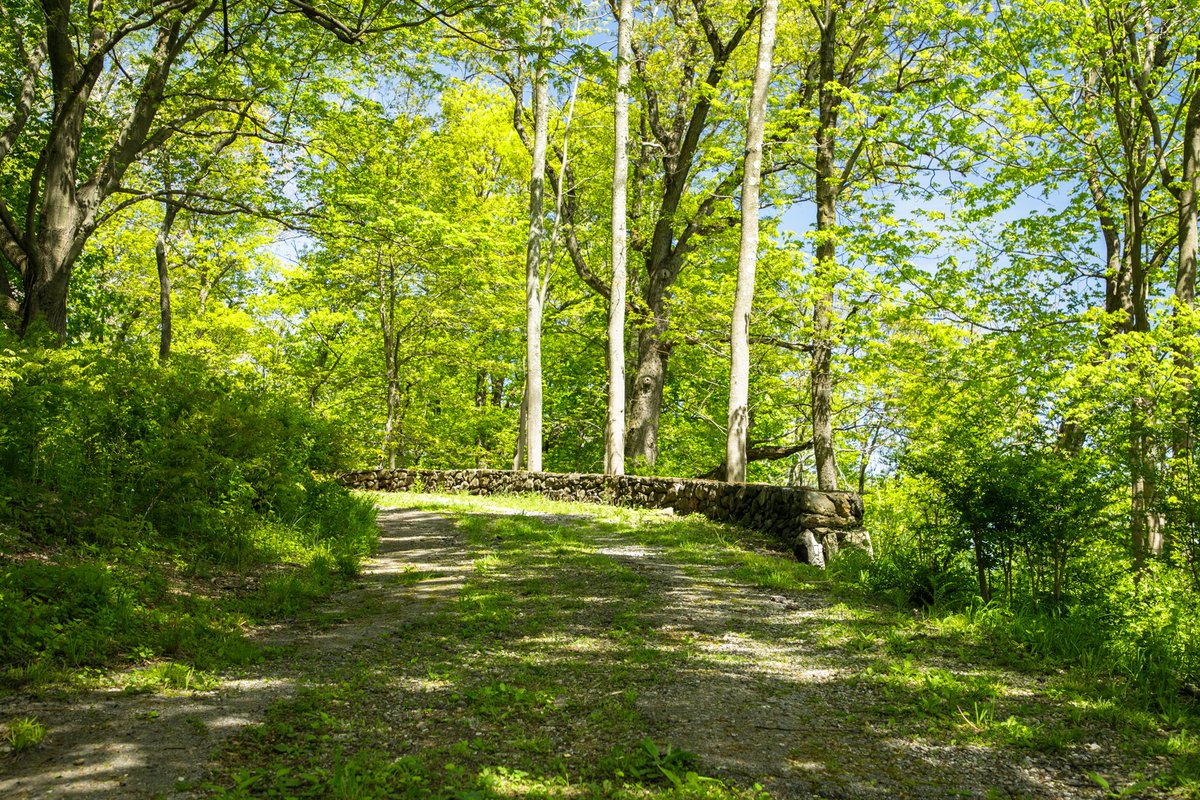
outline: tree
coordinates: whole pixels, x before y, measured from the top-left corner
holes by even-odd
[[[641,306],[638,310],[638,360],[628,405],[625,457],[653,466],[659,456],[658,429],[668,362],[674,344],[668,335],[669,320],[668,293],[700,239],[731,226],[734,220],[713,215],[720,204],[727,202],[740,177],[738,168],[697,179],[695,172],[716,100],[722,94],[733,57],[762,10],[757,2],[725,24],[730,29],[723,33],[718,19],[703,0],[693,0],[690,8],[668,3],[672,18],[679,27],[669,46],[683,55],[686,63],[667,70],[661,80],[652,75],[652,48],[663,47],[648,37],[643,43],[634,42],[633,49],[644,104],[641,119],[643,136],[636,170],[642,186],[656,161],[660,174],[656,201],[639,195],[635,200],[635,216],[647,215],[652,222],[651,230],[638,229],[630,242],[640,255],[645,272],[640,278]],[[696,204],[685,208],[684,199],[692,199]]]
[[[1057,162],[1084,180],[1066,189],[1086,200],[1101,247],[1105,321],[1098,328],[1094,351],[1086,366],[1088,385],[1118,387],[1125,391],[1125,423],[1109,427],[1126,454],[1123,466],[1129,478],[1130,544],[1138,570],[1146,557],[1164,550],[1163,499],[1158,488],[1165,446],[1175,433],[1180,451],[1187,451],[1186,428],[1169,431],[1163,417],[1183,418],[1184,400],[1194,369],[1190,341],[1194,333],[1195,198],[1187,190],[1195,184],[1194,109],[1200,105],[1200,81],[1194,53],[1200,32],[1200,15],[1193,1],[1156,8],[1144,3],[1118,4],[1102,2],[1082,7],[1012,7],[998,18],[1001,24],[994,58],[1014,65],[1049,125],[1038,133],[1046,144],[1037,155],[1044,162]],[[1172,353],[1172,375],[1164,374],[1157,352],[1164,346]],[[1173,293],[1169,318],[1156,312],[1160,296]],[[1068,422],[1086,436],[1088,420],[1069,412]],[[1174,413],[1156,399],[1165,392],[1180,413]],[[1170,279],[1165,273],[1174,254],[1176,267]]]
[[[731,364],[726,455],[726,479],[730,482],[745,482],[747,461],[749,368],[749,323],[753,301],[759,230],[759,198],[767,93],[770,80],[778,4],[776,0],[764,0],[760,18],[760,37],[747,123],[741,206],[741,240],[738,260],[736,297],[733,310],[730,339],[731,347]]]
[[[24,182],[25,208],[17,210],[0,199],[0,250],[21,278],[20,330],[23,334],[40,321],[62,342],[66,332],[67,295],[74,266],[87,240],[102,220],[101,205],[118,190],[130,165],[170,137],[174,130],[213,110],[208,104],[180,111],[174,119],[156,125],[174,67],[217,9],[217,3],[179,0],[142,8],[130,4],[111,9],[92,4],[83,16],[69,0],[46,0],[37,19],[18,20],[6,12],[4,37],[23,63],[21,91],[0,143],[0,167],[17,146],[36,159]],[[110,77],[121,83],[131,106],[110,115],[93,94],[99,80],[111,69]],[[219,45],[210,43],[194,56],[202,65],[220,59]],[[41,108],[44,61],[49,65],[51,108]],[[116,134],[98,140],[97,123],[114,128]],[[140,64],[141,73],[126,73],[123,63]]]
[[[382,0],[364,2],[350,20],[339,19],[332,10],[299,0],[290,0],[264,13],[250,5],[211,0],[130,0],[82,5],[65,0],[0,8],[0,49],[6,50],[8,89],[16,101],[0,135],[0,177],[13,189],[0,198],[0,289],[5,307],[18,306],[20,334],[42,324],[61,343],[66,335],[67,299],[76,263],[93,232],[127,205],[147,198],[123,185],[131,169],[174,137],[191,135],[209,118],[221,114],[245,121],[264,90],[258,80],[265,75],[268,90],[287,90],[286,83],[269,79],[283,63],[312,63],[330,41],[291,28],[284,20],[298,13],[347,44],[378,34],[417,27],[437,17],[453,16],[479,4],[467,2],[439,9],[415,8]],[[262,135],[264,121],[256,117],[249,133]]]
[[[542,469],[542,436],[543,386],[541,352],[542,320],[542,246],[545,235],[544,197],[549,111],[549,93],[545,52],[537,54],[533,75],[533,106],[534,126],[529,201],[529,226],[526,265],[526,384],[524,405],[526,470],[539,473]],[[539,41],[543,43],[551,21],[543,17],[539,30]]]
[[[627,276],[627,198],[629,118],[629,85],[632,69],[632,53],[631,42],[633,7],[632,0],[621,0],[617,13],[618,33],[616,87],[614,102],[614,131],[612,197],[612,275],[608,297],[609,305],[607,339],[608,395],[606,422],[604,473],[616,475],[624,474],[625,401],[625,340]]]
[[[519,322],[516,277],[491,267],[496,262],[518,263],[527,228],[518,209],[522,192],[517,175],[528,167],[495,99],[470,86],[446,90],[440,119],[423,116],[428,100],[421,90],[401,91],[384,105],[361,97],[338,107],[330,103],[316,132],[316,158],[306,169],[301,187],[315,205],[313,231],[317,244],[291,278],[288,302],[279,310],[305,338],[315,339],[317,356],[305,353],[304,386],[321,384],[318,407],[336,415],[371,444],[381,463],[390,466],[493,458],[506,443],[495,429],[512,421],[503,402],[476,404],[480,368],[497,384],[517,371]],[[343,376],[331,376],[318,355],[329,350]]]

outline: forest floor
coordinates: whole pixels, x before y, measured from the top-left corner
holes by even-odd
[[[1176,774],[1181,733],[1143,711],[1124,706],[1093,681],[995,647],[933,619],[833,596],[823,574],[771,551],[744,531],[652,512],[513,499],[380,495],[381,545],[353,590],[337,596],[308,618],[258,632],[278,655],[239,674],[199,677],[196,686],[169,692],[105,688],[0,698],[0,720],[34,715],[48,730],[40,745],[0,756],[0,798],[160,797],[507,798],[519,797],[974,798],[1195,797],[1195,784]]]

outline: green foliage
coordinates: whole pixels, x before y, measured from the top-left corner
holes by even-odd
[[[44,668],[97,666],[116,658],[184,658],[198,666],[244,661],[260,654],[241,635],[245,621],[295,613],[351,578],[374,544],[373,508],[326,477],[341,465],[341,439],[331,426],[298,404],[266,389],[253,375],[218,371],[194,357],[176,358],[167,366],[89,346],[70,350],[7,349],[0,352],[0,402],[8,412],[0,426],[0,662],[8,682],[34,680]],[[289,565],[260,579],[233,579],[244,591],[218,593],[214,599],[175,590],[179,582],[265,571],[272,563]]]
[[[990,442],[979,428],[970,425],[944,432],[942,438],[923,447],[913,446],[901,458],[902,468],[930,483],[942,513],[929,521],[930,537],[951,554],[972,552],[983,598],[991,599],[992,572],[1000,573],[1006,603],[1060,604],[1070,596],[1071,561],[1079,555],[1083,544],[1101,540],[1108,529],[1105,514],[1110,498],[1095,461],[1086,452],[1070,453],[1035,444]]]
[[[12,749],[12,751],[17,753],[37,745],[45,738],[45,728],[34,716],[12,719],[4,727],[3,738]]]
[[[234,551],[259,517],[301,524],[328,535],[348,505],[316,477],[342,468],[337,430],[291,400],[268,391],[251,375],[217,371],[196,358],[176,358],[167,367],[126,354],[110,354],[93,346],[67,350],[0,350],[0,397],[7,411],[0,432],[0,490],[6,499],[2,521],[36,542],[134,546],[151,531],[172,540],[203,538],[220,553]]]

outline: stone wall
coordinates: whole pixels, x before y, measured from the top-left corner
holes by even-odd
[[[415,485],[427,491],[462,492],[479,495],[527,492],[535,492],[552,499],[670,509],[680,514],[699,513],[715,521],[729,522],[766,532],[794,550],[798,559],[821,566],[841,547],[850,544],[870,550],[870,538],[861,527],[863,508],[861,496],[850,492],[822,492],[815,489],[754,484],[734,484],[708,480],[584,474],[533,473],[496,470],[444,470],[400,469],[351,472],[342,477],[344,485],[359,490],[407,491]]]

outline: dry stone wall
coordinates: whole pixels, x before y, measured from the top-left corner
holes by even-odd
[[[464,492],[477,495],[534,492],[552,499],[669,509],[681,514],[698,513],[716,521],[733,523],[766,532],[793,549],[799,559],[822,567],[840,547],[851,545],[871,550],[870,538],[862,528],[863,504],[860,496],[851,492],[828,492],[807,488],[752,484],[734,484],[708,480],[585,474],[535,473],[494,470],[466,470],[383,469],[353,472],[342,476],[344,485],[359,490],[408,491],[416,487],[427,491]]]

